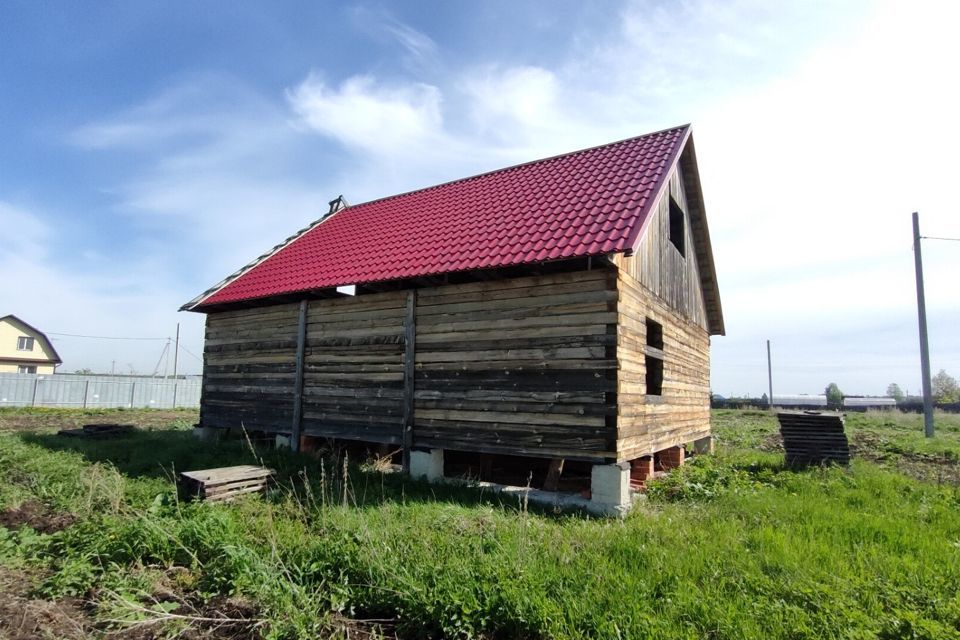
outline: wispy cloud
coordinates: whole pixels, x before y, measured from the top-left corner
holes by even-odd
[[[410,25],[399,20],[390,12],[382,8],[373,8],[365,6],[354,6],[350,13],[353,25],[362,32],[366,33],[380,42],[398,45],[403,52],[402,59],[403,65],[411,72],[418,73],[435,70],[439,66],[438,47],[435,41],[426,34]]]

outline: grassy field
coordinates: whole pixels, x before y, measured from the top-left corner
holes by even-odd
[[[201,446],[186,429],[197,417],[187,412],[0,410],[0,638],[36,637],[40,627],[51,637],[267,637],[715,638],[960,638],[960,416],[938,416],[938,438],[925,441],[919,415],[850,414],[847,424],[856,456],[851,468],[784,469],[773,414],[757,411],[715,411],[717,454],[696,460],[652,486],[649,496],[622,522],[543,512],[472,489],[424,484],[358,464],[251,448],[237,441]],[[178,470],[261,461],[279,470],[282,487],[270,495],[225,506],[177,503],[172,478]],[[115,440],[89,441],[57,437],[53,428],[106,419],[143,425],[138,433]]]

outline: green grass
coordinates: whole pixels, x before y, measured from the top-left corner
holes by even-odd
[[[176,470],[253,462],[255,456],[241,441],[200,446],[177,419],[174,428],[145,431],[121,440],[92,442],[62,439],[43,431],[0,434],[0,509],[33,499],[80,517],[75,525],[51,535],[0,529],[0,564],[37,567],[45,572],[36,592],[47,599],[73,594],[93,600],[104,629],[161,615],[182,600],[197,602],[231,594],[254,604],[264,622],[258,631],[273,639],[344,633],[358,623],[368,632],[385,620],[384,630],[405,637],[666,638],[960,638],[960,492],[956,483],[916,473],[914,468],[955,467],[960,446],[960,420],[943,416],[934,443],[917,436],[921,418],[896,414],[857,414],[847,417],[852,439],[874,443],[849,468],[784,469],[777,447],[775,418],[766,412],[717,411],[714,417],[720,448],[654,484],[649,497],[624,522],[522,510],[519,505],[471,489],[429,485],[351,465],[345,478],[341,464],[267,450],[256,452],[279,472],[284,490],[228,506],[177,503],[170,478]]]

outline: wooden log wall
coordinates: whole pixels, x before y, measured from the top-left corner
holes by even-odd
[[[204,352],[204,370],[201,404],[201,425],[211,427],[244,427],[250,430],[277,430],[278,424],[288,429],[292,420],[299,303],[215,313],[207,315]]]
[[[616,456],[616,332],[617,310],[616,271],[608,267],[587,271],[507,279],[423,289],[414,296],[405,291],[309,301],[307,308],[302,391],[302,430],[304,434],[396,444],[404,444],[405,376],[413,375],[413,430],[408,436],[413,446],[588,460],[610,459]],[[208,320],[202,421],[204,425],[290,432],[295,398],[298,303],[210,314]],[[408,332],[416,346],[415,357],[406,363]]]
[[[593,270],[425,288],[413,294],[403,291],[310,301],[307,306],[304,350],[301,425],[303,434],[403,445],[410,410],[407,380],[412,376],[413,431],[406,434],[411,446],[593,461],[634,458],[709,435],[709,337],[707,331],[641,284],[627,269],[605,266]],[[289,432],[293,419],[299,303],[216,313],[208,315],[201,422],[205,426]],[[664,382],[662,396],[648,397],[645,386],[646,318],[663,325]],[[416,346],[411,365],[407,357],[408,333]]]
[[[310,301],[308,310],[305,352],[302,429],[304,434],[395,444],[402,443],[405,344],[404,327],[407,291]]]
[[[706,330],[671,307],[663,300],[645,287],[626,270],[620,270],[617,284],[619,293],[618,364],[618,397],[617,440],[619,461],[629,460],[710,435],[710,337]],[[646,364],[647,353],[663,357],[663,392],[659,396],[647,395]],[[662,325],[663,347],[660,353],[647,348],[647,318]]]
[[[616,271],[607,267],[596,270],[438,287],[418,291],[416,314],[416,349],[414,446],[521,455],[591,460],[615,457],[616,325]]]

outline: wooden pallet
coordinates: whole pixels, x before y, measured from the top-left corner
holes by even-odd
[[[786,411],[777,413],[788,464],[805,465],[829,463],[848,464],[850,457],[849,445],[844,429],[844,419],[842,414],[835,412],[803,411]]]
[[[98,423],[85,425],[81,428],[59,430],[58,435],[68,437],[99,438],[107,438],[131,433],[135,429],[135,425],[125,424],[105,424]]]
[[[265,491],[275,473],[273,469],[250,465],[237,466],[182,472],[178,479],[178,492],[182,500],[198,499],[205,501],[228,501],[243,495]]]

